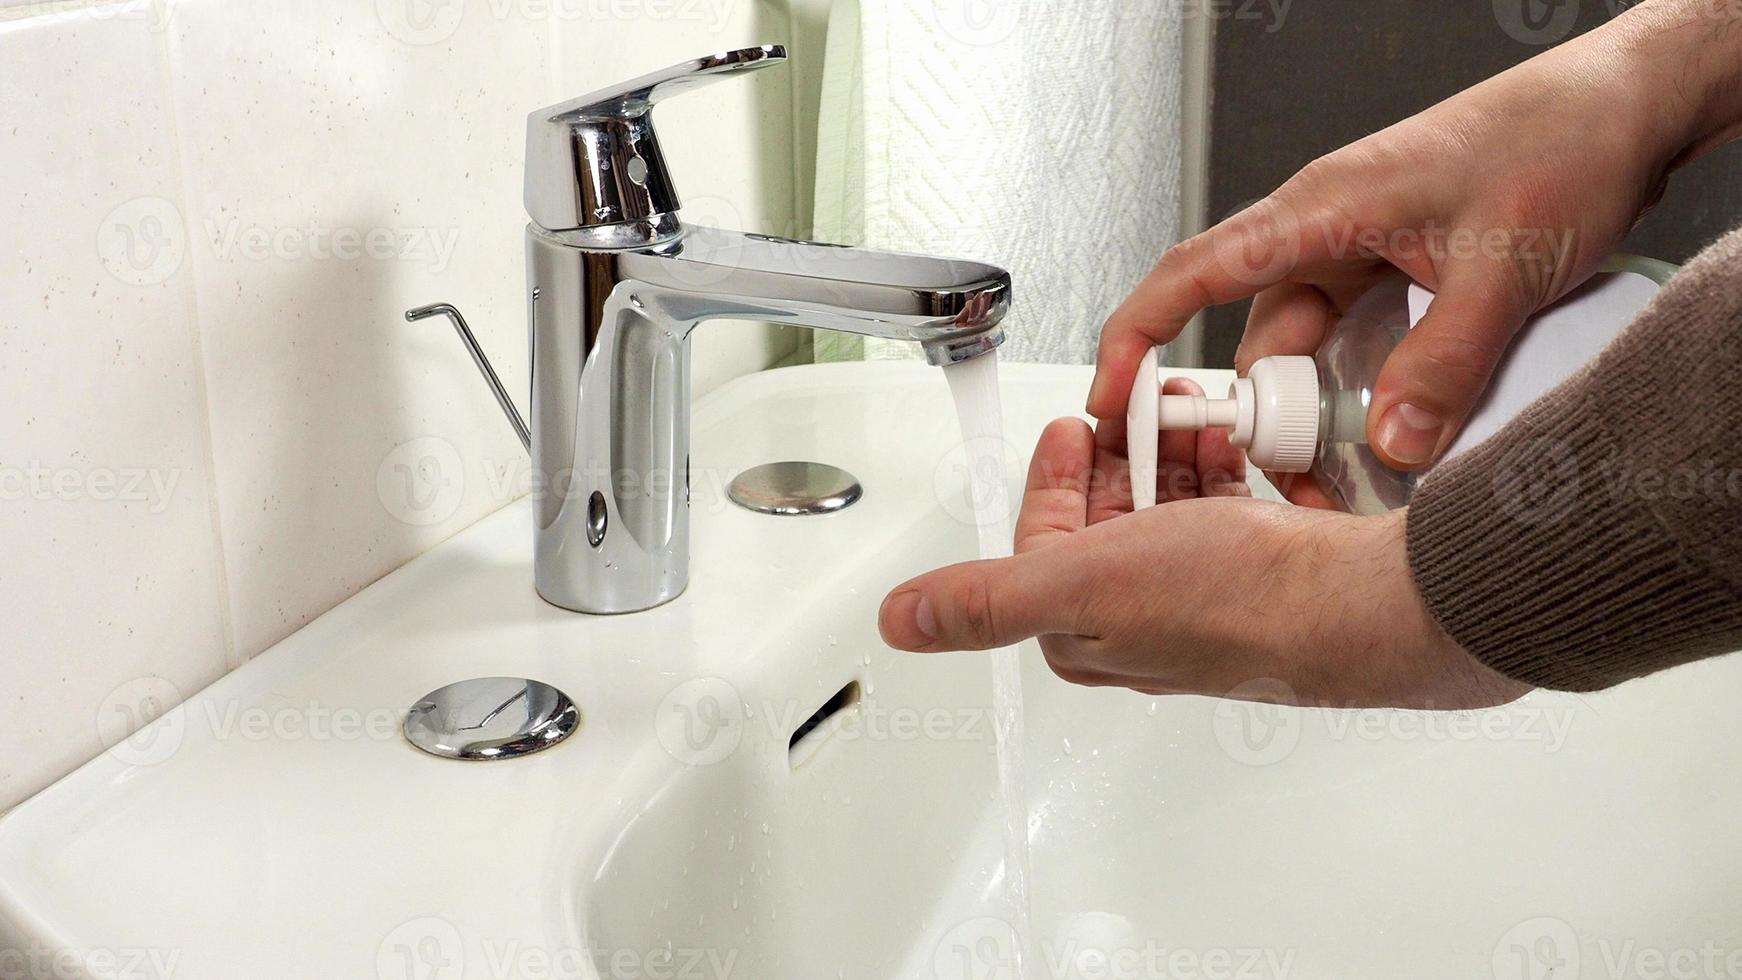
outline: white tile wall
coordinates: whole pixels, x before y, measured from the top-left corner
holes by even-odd
[[[184,244],[175,228],[178,192],[171,115],[159,81],[165,68],[144,7],[128,5],[101,19],[80,16],[0,22],[0,146],[0,373],[0,783],[0,809],[101,750],[99,722],[125,725],[142,692],[172,699],[215,680],[226,666],[221,558],[212,506],[204,403]]]
[[[784,2],[624,0],[136,0],[124,3],[0,2],[0,288],[0,810],[24,798],[129,730],[133,721],[203,686],[392,569],[518,495],[527,469],[520,448],[443,320],[406,324],[405,308],[443,299],[461,307],[516,395],[525,389],[521,182],[523,122],[530,109],[705,52],[788,37]],[[756,230],[794,232],[791,84],[774,73],[719,86],[661,107],[659,124],[690,218]],[[789,351],[795,338],[770,328],[721,324],[698,331],[695,357],[698,390],[769,364]]]

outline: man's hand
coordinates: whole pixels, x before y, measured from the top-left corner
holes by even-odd
[[[1079,419],[1062,419],[1048,427],[1034,455],[1016,531],[1016,557],[957,565],[924,575],[894,590],[881,607],[880,629],[891,647],[916,652],[994,649],[1037,636],[1051,668],[1066,681],[1093,686],[1122,686],[1153,694],[1190,693],[1237,697],[1249,683],[1281,681],[1300,703],[1344,707],[1388,706],[1447,709],[1489,706],[1511,701],[1529,689],[1493,672],[1457,648],[1437,627],[1415,591],[1404,550],[1402,515],[1357,518],[1247,499],[1242,457],[1221,431],[1164,434],[1157,507],[1133,514],[1122,422],[1104,421],[1095,432]],[[1189,382],[1173,381],[1169,393],[1199,393]]]
[[[1205,307],[1256,297],[1236,364],[1243,372],[1267,354],[1313,354],[1346,308],[1381,276],[1400,270],[1438,294],[1430,311],[1390,357],[1377,383],[1368,419],[1368,440],[1385,462],[1403,471],[1424,468],[1449,446],[1479,398],[1512,337],[1528,317],[1561,298],[1593,274],[1662,190],[1668,171],[1732,135],[1742,93],[1735,56],[1742,38],[1705,0],[1650,0],[1598,29],[1312,164],[1267,198],[1170,252],[1105,325],[1088,412],[1102,420],[1123,415],[1139,359],[1152,346],[1170,341]],[[1324,504],[1310,480],[1272,479],[1298,504]]]

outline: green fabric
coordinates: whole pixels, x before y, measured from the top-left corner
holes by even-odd
[[[863,115],[863,83],[860,56],[860,9],[858,0],[838,0],[831,9],[825,52],[826,69],[820,101],[813,228],[815,240],[861,245],[865,238],[865,158],[862,127],[853,123]],[[814,363],[865,360],[865,343],[862,337],[831,331],[812,331],[811,353]]]

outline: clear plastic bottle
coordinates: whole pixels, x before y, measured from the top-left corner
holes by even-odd
[[[1228,428],[1232,444],[1245,450],[1255,467],[1271,473],[1310,473],[1321,490],[1344,510],[1356,513],[1378,513],[1406,505],[1415,487],[1415,475],[1393,470],[1381,462],[1366,443],[1366,419],[1374,384],[1387,358],[1410,329],[1407,277],[1397,276],[1385,280],[1361,297],[1329,334],[1316,357],[1274,355],[1255,362],[1247,376],[1234,381],[1226,398],[1182,395],[1159,395],[1153,409],[1160,430],[1197,430],[1212,426]]]
[[[1320,490],[1347,512],[1362,514],[1381,513],[1407,505],[1417,483],[1417,474],[1400,472],[1381,462],[1367,442],[1366,425],[1374,387],[1386,360],[1410,330],[1409,279],[1399,276],[1389,278],[1363,295],[1332,330],[1314,360],[1319,384],[1319,419],[1315,461],[1309,471]]]
[[[1159,386],[1138,386],[1132,400],[1131,432],[1153,419],[1161,430],[1192,430],[1215,426],[1229,428],[1231,442],[1244,450],[1257,468],[1276,473],[1310,473],[1320,490],[1345,511],[1360,514],[1381,513],[1408,505],[1420,474],[1399,472],[1380,461],[1367,442],[1366,429],[1375,384],[1385,363],[1411,329],[1411,280],[1399,272],[1381,281],[1357,300],[1330,332],[1315,357],[1275,356],[1259,360],[1244,378],[1236,380],[1225,398],[1156,395]],[[1478,411],[1507,420],[1599,349],[1642,308],[1649,294],[1675,274],[1675,266],[1632,256],[1615,256],[1579,294],[1607,301],[1569,309],[1587,328],[1588,350],[1561,349],[1553,371],[1526,364],[1510,375],[1511,357],[1499,366],[1496,385],[1507,397],[1489,400]],[[1619,282],[1617,274],[1644,276],[1647,293]],[[1552,309],[1521,330],[1521,338],[1557,311]],[[1137,477],[1139,442],[1133,444],[1134,485],[1148,482]],[[1551,335],[1569,326],[1563,322],[1552,326]]]

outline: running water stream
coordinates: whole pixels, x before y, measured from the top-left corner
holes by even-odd
[[[945,368],[961,427],[968,468],[969,490],[978,532],[981,558],[987,559],[1009,557],[1013,552],[1012,509],[1008,485],[997,355],[994,351]],[[1014,935],[1010,966],[1015,977],[1022,979],[1030,932],[1028,807],[1023,779],[1023,696],[1017,647],[1010,647],[991,652],[994,724],[1004,818],[1004,881]]]

